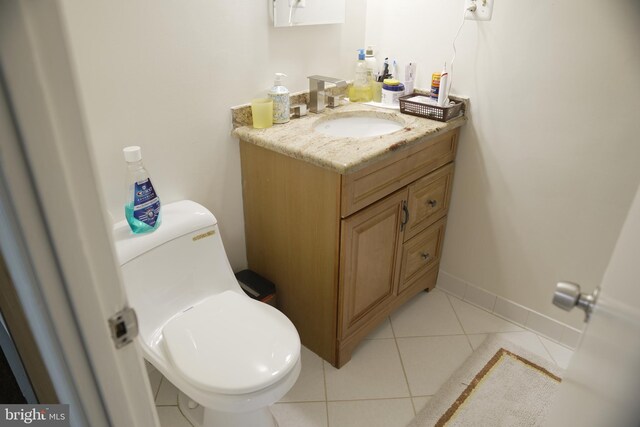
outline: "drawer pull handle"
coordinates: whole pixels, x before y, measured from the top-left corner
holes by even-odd
[[[409,220],[409,213],[407,203],[406,201],[403,201],[402,204],[403,217],[401,221],[401,223],[400,230],[403,231],[405,227]]]
[[[431,199],[430,198],[427,202],[428,205],[433,208],[434,207],[437,205],[437,200]]]
[[[425,252],[421,253],[421,258],[426,261],[427,260],[429,259],[430,255],[429,253],[423,253]]]

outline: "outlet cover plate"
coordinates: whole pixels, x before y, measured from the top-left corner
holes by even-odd
[[[487,21],[491,20],[492,15],[493,11],[493,6],[494,0],[465,0],[465,20]],[[477,8],[475,12],[467,11],[467,8],[475,4]]]

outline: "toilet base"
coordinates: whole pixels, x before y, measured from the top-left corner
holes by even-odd
[[[270,411],[269,407],[264,407],[255,411],[238,413],[217,411],[200,405],[192,409],[189,406],[190,398],[180,391],[178,398],[178,405],[180,410],[192,425],[199,427],[278,427],[278,423]]]

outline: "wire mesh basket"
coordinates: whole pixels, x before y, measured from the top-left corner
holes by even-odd
[[[460,101],[451,101],[450,105],[445,107],[441,107],[433,104],[433,102],[429,96],[414,93],[399,98],[401,113],[407,114],[430,119],[438,121],[445,122],[462,115],[463,111],[463,103]]]

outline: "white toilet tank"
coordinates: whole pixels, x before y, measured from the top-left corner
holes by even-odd
[[[192,201],[181,201],[162,206],[162,225],[156,230],[147,234],[137,235],[132,233],[126,221],[122,221],[114,225],[114,236],[117,255],[121,267],[125,289],[131,306],[137,311],[140,327],[140,337],[150,346],[157,345],[161,335],[162,328],[170,318],[188,309],[208,296],[228,290],[232,290],[242,293],[227,259],[214,215],[204,207]]]

